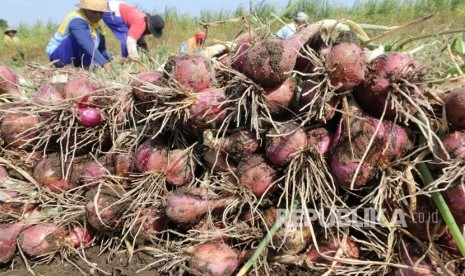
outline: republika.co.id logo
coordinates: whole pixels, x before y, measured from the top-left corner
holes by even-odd
[[[295,228],[305,228],[310,226],[309,223],[319,223],[320,226],[328,228],[337,226],[342,227],[350,226],[353,227],[376,227],[389,225],[391,227],[407,227],[407,221],[411,223],[437,223],[439,220],[439,214],[437,211],[432,213],[416,213],[414,219],[407,220],[407,215],[405,213],[402,209],[394,209],[389,211],[389,217],[386,213],[386,209],[363,208],[355,211],[349,209],[340,208],[336,209],[309,209],[305,210],[299,209],[292,210],[292,212],[285,222],[286,227]],[[278,215],[281,216],[287,214],[288,210],[284,209],[277,209]]]

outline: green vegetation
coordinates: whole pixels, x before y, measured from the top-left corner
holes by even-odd
[[[308,13],[312,22],[323,19],[338,19],[349,18],[358,23],[375,24],[389,26],[399,25],[429,14],[436,14],[433,18],[414,27],[398,33],[394,36],[389,36],[387,43],[394,43],[397,39],[406,37],[413,34],[437,33],[444,30],[463,28],[465,24],[465,1],[461,0],[362,0],[358,1],[351,7],[339,5],[330,5],[330,0],[303,0],[294,10],[285,14],[281,20],[285,22],[291,21],[294,14],[301,10]],[[228,23],[214,27],[208,29],[209,37],[226,41],[232,40],[240,33],[247,30],[247,24],[253,24],[258,20],[261,24],[265,24],[283,11],[263,0],[256,3],[253,8],[241,6],[232,11],[223,10],[215,11],[210,10],[202,11],[200,18],[190,16],[186,14],[179,13],[175,7],[168,6],[161,12],[166,20],[166,26],[164,35],[161,39],[149,38],[149,43],[153,51],[149,54],[156,59],[163,59],[172,54],[177,52],[182,42],[199,30],[204,30],[198,22],[215,22],[245,16],[245,20],[234,23]],[[40,64],[47,64],[48,60],[45,54],[45,47],[57,28],[57,24],[38,22],[34,26],[18,25],[18,36],[21,40],[21,46],[25,55],[26,62],[36,62]],[[24,64],[13,63],[11,57],[15,54],[10,51],[0,51],[0,62],[18,67]],[[115,55],[119,54],[119,44],[109,31],[107,37],[109,50]],[[276,31],[282,23],[278,21],[269,28],[270,33]],[[448,35],[447,38],[462,37],[461,33],[453,35]],[[376,33],[372,32],[367,33],[371,36]],[[2,40],[0,46],[4,50]],[[293,1],[289,1],[288,6],[292,4]]]
[[[8,25],[6,20],[2,19],[0,19],[0,29],[5,29]]]

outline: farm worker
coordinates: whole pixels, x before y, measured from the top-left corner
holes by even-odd
[[[194,36],[190,38],[182,44],[181,51],[183,53],[193,53],[198,51],[200,47],[204,43],[206,36],[205,32],[198,32]]]
[[[107,8],[105,0],[81,0],[77,6],[79,10],[69,13],[59,27],[53,38],[50,41],[45,51],[49,57],[50,61],[55,61],[55,67],[61,67],[72,64],[77,67],[82,67],[87,68],[92,64],[96,64],[110,70],[110,64],[108,63],[111,58],[107,52],[103,28],[99,22]]]
[[[7,27],[4,31],[5,36],[4,39],[5,44],[14,44],[12,45],[19,43],[19,40],[17,36],[16,37],[17,30],[13,28],[9,27]]]
[[[285,39],[291,37],[301,29],[307,25],[308,21],[308,16],[306,13],[302,12],[297,12],[296,16],[292,22],[282,27],[276,34],[277,37]]]
[[[121,53],[123,58],[130,57],[135,59],[139,59],[138,47],[139,47],[147,51],[148,49],[147,43],[144,36],[151,34],[158,38],[162,36],[164,25],[164,21],[162,17],[158,15],[152,15],[141,12],[132,6],[122,1],[108,1],[109,12],[106,12],[102,18],[105,23],[121,43]]]
[[[17,30],[11,27],[7,27],[4,31],[5,37],[4,36],[4,41],[5,47],[9,50],[6,52],[15,53],[12,57],[13,62],[20,62],[24,61],[24,53],[21,48],[20,42],[18,37],[16,36]]]

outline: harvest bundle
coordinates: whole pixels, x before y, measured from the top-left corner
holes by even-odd
[[[2,225],[0,229],[1,263],[8,263],[18,250],[23,258],[37,262],[48,262],[58,255],[72,263],[74,253],[89,264],[85,251],[100,244],[100,250],[114,255],[124,248],[131,256],[142,251],[153,254],[152,262],[143,269],[155,268],[161,273],[186,273],[208,275],[234,275],[244,263],[254,261],[256,271],[270,272],[275,262],[289,268],[340,274],[373,274],[420,275],[412,266],[434,273],[458,271],[464,264],[455,259],[458,251],[444,221],[435,216],[437,209],[429,197],[439,189],[445,190],[445,198],[458,223],[464,224],[463,159],[465,155],[462,88],[440,96],[428,83],[430,69],[406,53],[392,51],[368,58],[371,51],[353,30],[342,30],[325,21],[313,24],[287,40],[249,33],[238,40],[236,47],[221,57],[208,57],[201,54],[173,56],[157,71],[126,73],[119,83],[102,80],[90,73],[76,73],[59,86],[50,79],[40,83],[32,97],[24,98],[14,72],[1,65],[0,93],[10,100],[0,105],[0,197]],[[437,180],[423,185],[423,175],[414,167],[428,161]],[[437,126],[450,126],[450,135]],[[258,249],[263,251],[259,258],[251,254]]]

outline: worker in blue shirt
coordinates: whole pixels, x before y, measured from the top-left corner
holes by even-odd
[[[306,26],[308,23],[308,16],[307,14],[303,12],[299,12],[294,19],[294,21],[282,27],[276,34],[277,37],[285,39],[290,37],[292,36],[302,28]]]
[[[78,6],[79,10],[69,13],[59,27],[56,33],[47,46],[46,52],[50,60],[57,67],[62,67],[71,64],[76,67],[81,67],[88,68],[91,64],[100,66],[109,69],[109,61],[111,58],[107,51],[103,29],[99,22],[102,18],[104,12],[108,11],[106,0],[81,0]]]

